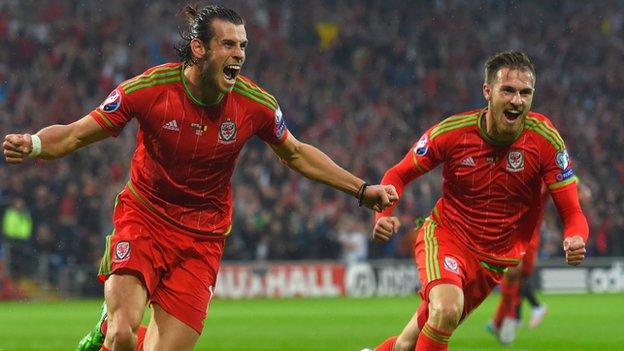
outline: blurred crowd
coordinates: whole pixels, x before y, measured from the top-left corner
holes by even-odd
[[[591,226],[590,256],[624,256],[624,98],[624,2],[607,0],[598,2],[568,1],[405,1],[383,0],[324,1],[250,0],[225,3],[243,14],[250,43],[243,72],[278,99],[291,132],[303,141],[319,146],[339,164],[370,182],[378,182],[387,168],[398,162],[427,128],[448,115],[485,106],[481,91],[484,61],[495,52],[512,49],[523,50],[533,59],[538,74],[533,110],[548,115],[561,132],[574,159],[576,173],[592,193],[591,201],[583,205]],[[0,2],[0,135],[15,132],[35,132],[46,125],[68,123],[90,112],[119,83],[158,63],[177,61],[173,48],[179,38],[182,2],[122,0],[101,1],[53,0],[42,2],[7,0]],[[410,248],[404,239],[414,219],[428,213],[441,191],[439,170],[415,182],[406,192],[397,211],[404,223],[402,232],[389,245],[372,244],[367,240],[372,227],[372,214],[357,207],[355,199],[305,179],[283,166],[269,148],[257,139],[244,149],[234,177],[235,229],[226,244],[225,260],[339,259],[360,260],[370,257],[410,257]],[[52,268],[73,262],[97,266],[104,247],[103,237],[110,233],[113,198],[125,185],[137,127],[133,123],[116,139],[108,139],[55,162],[38,161],[14,167],[0,161],[0,214],[3,222],[0,252],[14,258],[13,274],[31,274],[37,262]],[[550,210],[544,224],[541,257],[561,256],[561,231],[557,216]]]

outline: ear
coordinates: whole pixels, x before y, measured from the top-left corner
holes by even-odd
[[[491,97],[491,88],[489,84],[485,83],[483,85],[483,93],[485,100],[489,102]]]
[[[190,45],[191,50],[194,57],[198,58],[202,58],[204,57],[206,53],[206,49],[203,44],[203,43],[200,39],[196,38],[195,38],[191,40]]]

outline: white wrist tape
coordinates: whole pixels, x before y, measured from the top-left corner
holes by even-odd
[[[32,150],[28,156],[30,158],[35,158],[40,154],[42,149],[41,140],[37,135],[31,135],[32,146]]]

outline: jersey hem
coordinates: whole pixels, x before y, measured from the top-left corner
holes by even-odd
[[[156,215],[168,223],[191,234],[204,238],[209,237],[215,239],[224,239],[230,235],[232,228],[231,222],[224,233],[216,233],[211,231],[207,231],[199,229],[186,226],[176,221],[170,217],[159,211],[146,199],[140,194],[138,192],[130,180],[126,183],[126,187],[132,195],[139,203],[143,208]]]

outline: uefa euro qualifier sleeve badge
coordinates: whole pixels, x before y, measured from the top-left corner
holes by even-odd
[[[111,113],[115,111],[119,108],[121,104],[122,96],[120,92],[116,89],[112,91],[106,99],[99,107],[102,111],[109,113]]]

